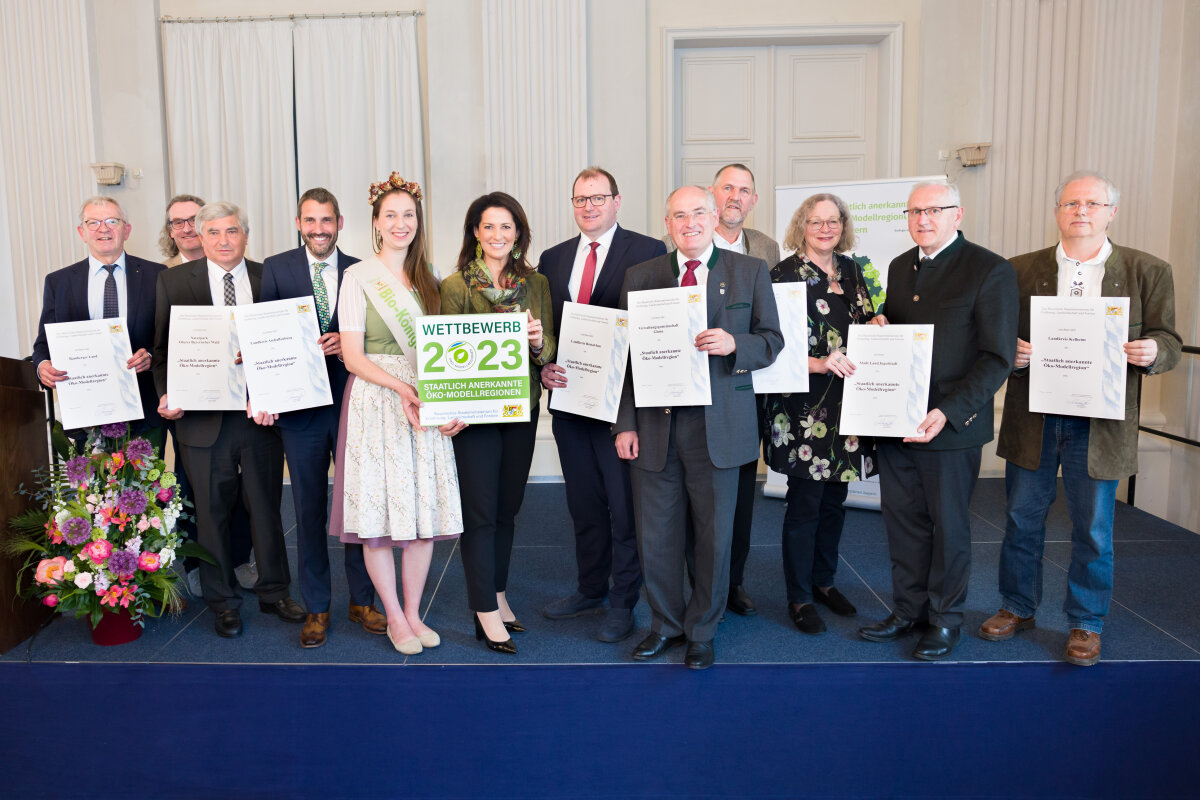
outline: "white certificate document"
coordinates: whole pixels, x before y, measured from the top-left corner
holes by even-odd
[[[168,387],[168,407],[172,409],[199,410],[246,410],[246,392],[244,372],[240,364],[235,363],[239,348],[232,307],[223,306],[172,306],[169,332]]]
[[[549,406],[552,410],[564,411],[613,423],[616,419],[626,370],[628,350],[628,311],[564,301],[558,334],[556,363],[565,371],[566,386],[552,391]]]
[[[125,319],[117,318],[46,324],[45,328],[51,363],[57,369],[67,373],[68,379],[56,384],[63,428],[72,429],[143,419],[144,415],[135,372],[125,366],[132,354]]]
[[[919,436],[918,427],[927,414],[934,331],[934,325],[909,325],[897,324],[881,326],[867,325],[850,325],[847,338],[847,356],[855,365],[855,374],[845,381],[839,430],[840,435],[891,437]]]
[[[1128,341],[1128,298],[1104,297],[1095,298],[1031,296],[1030,338],[1031,346],[1029,409],[1035,412],[1109,419],[1124,419],[1127,366],[1123,345]]]
[[[630,337],[629,342],[636,407],[689,406],[711,405],[711,392],[707,353],[697,350],[694,337],[708,328],[705,286],[688,286],[630,292],[628,296]]]
[[[317,341],[321,336],[313,296],[235,306],[234,313],[251,407],[254,412],[281,413],[333,404],[325,357]]]
[[[807,286],[805,282],[773,283],[773,289],[779,314],[779,319],[785,345],[775,361],[767,367],[751,372],[755,394],[775,393],[779,394],[808,392],[809,388],[808,356],[809,352],[807,306],[806,298]]]

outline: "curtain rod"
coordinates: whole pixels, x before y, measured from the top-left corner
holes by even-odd
[[[320,14],[295,14],[221,17],[174,17],[167,15],[160,17],[160,22],[165,23],[241,22],[294,20],[301,19],[331,19],[372,17],[409,16],[420,16],[425,13],[416,9],[408,11],[371,11],[344,13]]]

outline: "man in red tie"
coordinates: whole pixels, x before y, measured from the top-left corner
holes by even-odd
[[[635,531],[628,464],[617,457],[607,422],[552,409],[552,427],[559,452],[568,505],[574,528],[578,577],[575,591],[548,604],[541,612],[551,620],[604,612],[605,617],[597,638],[612,643],[626,639],[634,630],[633,609],[637,603],[642,580]],[[574,180],[571,200],[580,234],[543,252],[539,267],[550,283],[555,332],[560,329],[564,301],[616,308],[627,268],[666,253],[663,242],[622,228],[616,221],[621,201],[615,178],[600,167],[587,167]],[[554,362],[542,367],[541,381],[548,390],[563,388],[568,380],[564,369]]]

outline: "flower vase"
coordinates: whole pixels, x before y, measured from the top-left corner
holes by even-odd
[[[134,641],[142,635],[143,628],[133,622],[129,610],[121,609],[103,614],[98,624],[92,628],[92,637],[95,644],[103,646],[112,646],[124,644]]]

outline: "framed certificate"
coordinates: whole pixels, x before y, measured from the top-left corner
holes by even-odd
[[[45,327],[47,343],[54,367],[67,373],[69,379],[56,383],[63,428],[72,429],[142,419],[144,415],[135,372],[126,366],[132,354],[125,318],[111,318],[60,323],[47,323]]]
[[[1030,340],[1032,347],[1029,378],[1029,410],[1035,412],[1110,419],[1125,419],[1127,361],[1123,346],[1128,340],[1129,298],[1100,297],[1096,298],[1036,296],[1030,298]]]
[[[889,437],[919,436],[918,427],[927,414],[934,331],[934,325],[908,325],[898,324],[883,326],[865,324],[848,326],[847,356],[855,366],[855,373],[845,381],[839,430],[842,435]]]
[[[628,296],[630,337],[629,344],[635,403],[639,407],[711,405],[711,388],[707,354],[695,348],[695,338],[707,328],[707,308],[704,286],[688,286],[630,292]]]
[[[234,313],[251,407],[254,412],[279,413],[328,405],[333,403],[324,354],[318,342],[321,334],[312,296],[235,306]]]
[[[527,314],[522,312],[418,317],[416,337],[419,393],[421,401],[420,420],[422,425],[440,425],[457,419],[470,423],[526,422],[531,420]]]
[[[617,309],[564,302],[558,336],[557,364],[566,372],[567,386],[552,391],[549,407],[554,410],[563,411],[615,423],[621,396],[628,355],[628,313]]]

